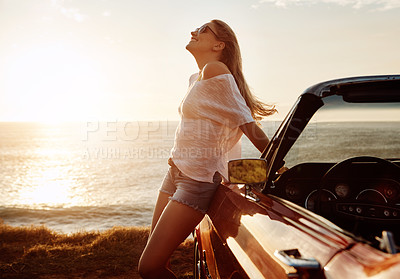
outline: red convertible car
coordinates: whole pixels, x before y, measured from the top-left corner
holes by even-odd
[[[231,183],[219,187],[208,213],[194,232],[195,246],[195,261],[194,268],[195,278],[342,278],[400,278],[400,162],[400,75],[387,75],[338,79],[317,84],[304,91],[281,124],[260,158],[229,161],[229,178]],[[285,172],[277,174],[283,164],[288,168]]]

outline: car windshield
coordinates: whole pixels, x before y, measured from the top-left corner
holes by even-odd
[[[344,102],[340,96],[335,96],[323,98],[324,106],[316,112],[302,133],[284,159],[287,167],[291,167],[300,163],[307,162],[338,162],[351,157],[360,156],[373,156],[387,159],[400,158],[400,103],[380,103],[376,104],[366,103],[350,103]]]

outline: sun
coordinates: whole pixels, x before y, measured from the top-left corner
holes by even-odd
[[[77,48],[66,43],[59,42],[29,46],[15,54],[9,62],[5,85],[6,100],[13,109],[10,113],[11,118],[20,121],[33,121],[52,122],[72,120],[82,120],[91,116],[103,89],[102,82],[103,78],[95,62]]]

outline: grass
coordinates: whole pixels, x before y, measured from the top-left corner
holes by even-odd
[[[116,227],[103,232],[79,232],[71,234],[63,234],[57,233],[43,226],[15,227],[4,224],[0,220],[0,278],[41,278],[45,279],[52,278],[114,278],[118,279],[125,278],[140,278],[137,272],[137,264],[148,237],[149,228],[139,227]],[[171,260],[172,269],[178,277],[187,279],[192,278],[193,248],[193,241],[187,239],[173,254]]]

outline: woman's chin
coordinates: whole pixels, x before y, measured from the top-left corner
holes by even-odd
[[[191,53],[193,54],[194,47],[193,46],[190,41],[186,46],[186,50],[187,50]]]

